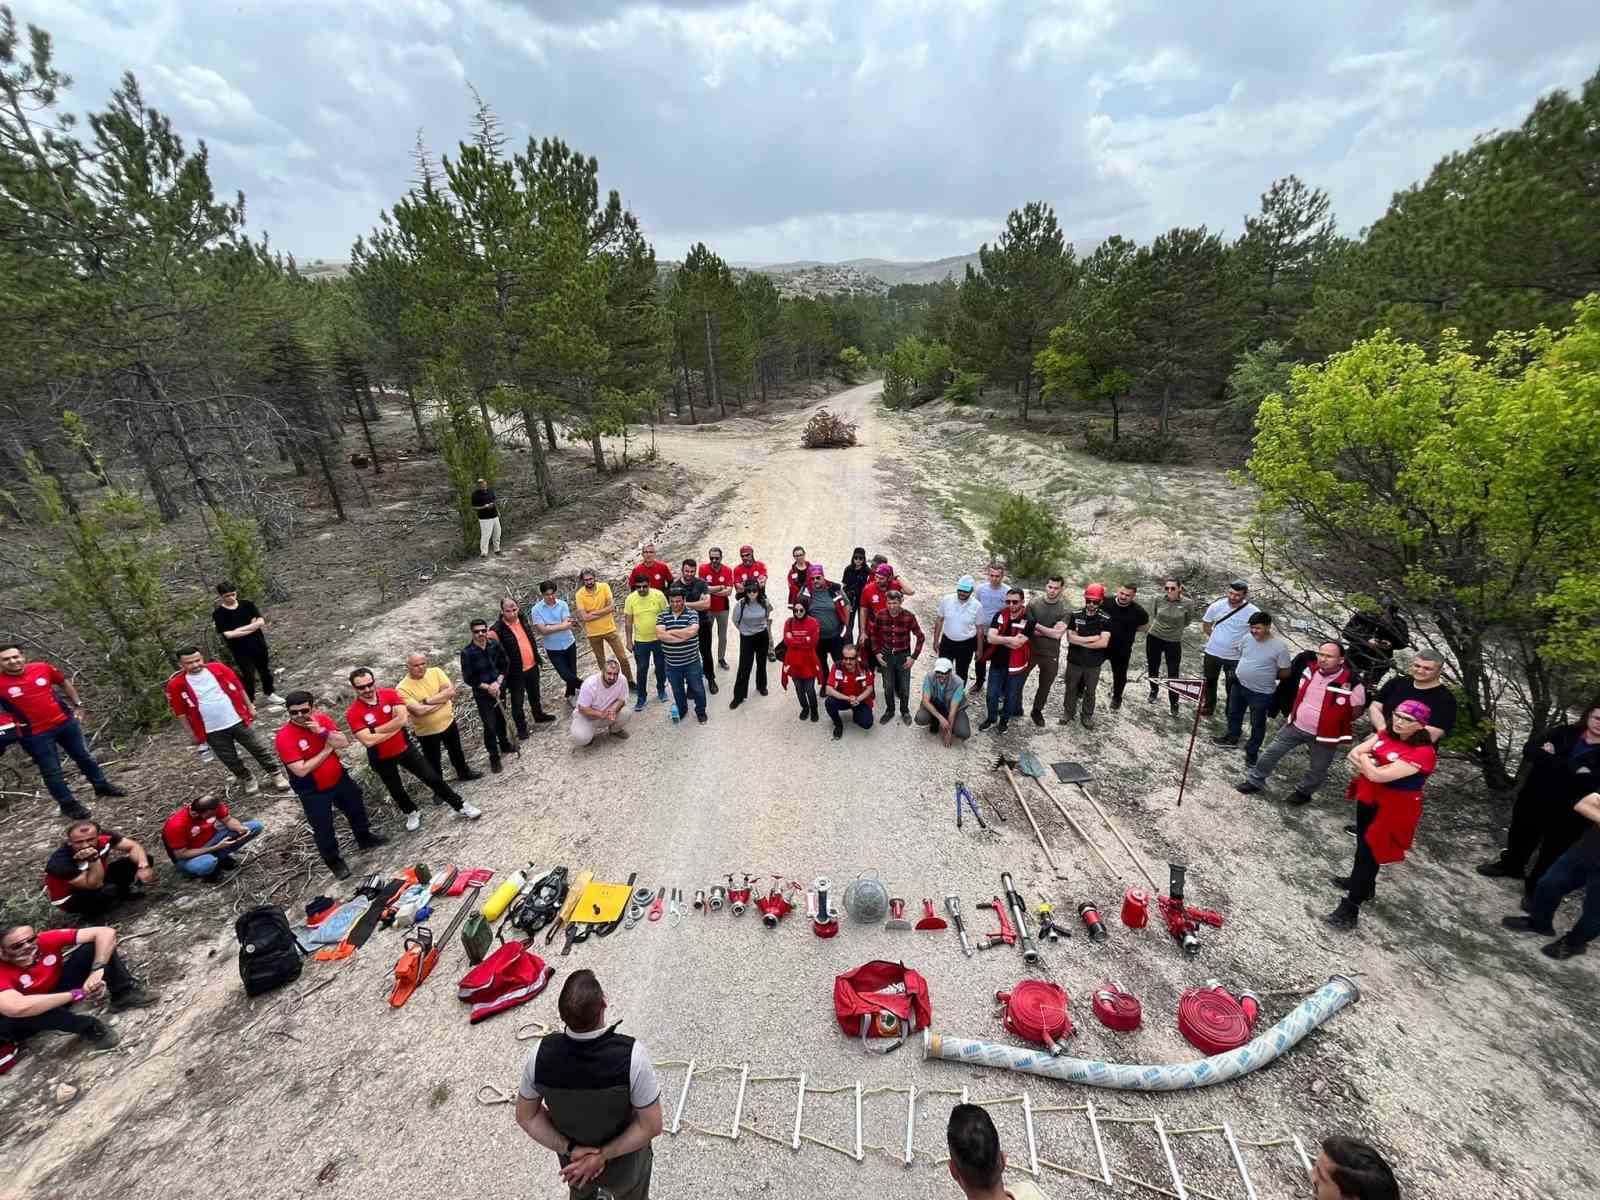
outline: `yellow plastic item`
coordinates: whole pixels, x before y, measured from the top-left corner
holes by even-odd
[[[633,891],[631,885],[591,882],[583,891],[571,918],[575,922],[594,924],[606,924],[616,920],[622,915]]]
[[[517,871],[502,881],[483,904],[479,911],[485,919],[492,922],[498,919],[512,902],[525,885],[526,879],[521,871]]]
[[[555,926],[559,927],[575,919],[574,914],[583,893],[588,887],[592,879],[592,872],[586,870],[581,872],[572,880],[568,893]]]

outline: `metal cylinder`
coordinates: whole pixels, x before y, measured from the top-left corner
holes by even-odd
[[[706,892],[702,889],[697,889],[694,896],[693,903],[693,908],[697,910],[703,910],[706,904]]]
[[[721,911],[725,900],[726,890],[722,885],[715,885],[710,889],[709,902],[709,906],[712,911]]]

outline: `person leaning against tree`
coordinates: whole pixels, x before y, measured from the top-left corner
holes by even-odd
[[[595,570],[586,568],[580,573],[580,585],[574,597],[574,604],[598,670],[605,662],[607,645],[618,661],[620,670],[630,687],[634,684],[633,672],[629,663],[629,653],[617,628],[616,609],[610,584],[598,581]]]

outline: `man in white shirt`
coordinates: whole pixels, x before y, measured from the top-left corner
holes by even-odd
[[[622,678],[618,659],[607,659],[601,671],[588,677],[580,687],[571,723],[571,739],[579,746],[589,745],[601,732],[625,740],[628,736],[626,728],[630,715],[628,704],[629,688]]]
[[[1208,639],[1204,649],[1203,662],[1204,687],[1200,705],[1200,715],[1211,715],[1214,710],[1219,674],[1225,676],[1227,692],[1231,695],[1234,688],[1235,674],[1244,643],[1248,637],[1248,620],[1260,609],[1248,600],[1249,584],[1242,579],[1235,579],[1230,584],[1225,596],[1215,601],[1206,609],[1202,619],[1202,629]]]
[[[963,576],[958,580],[955,591],[942,597],[938,604],[932,640],[938,657],[950,658],[956,675],[965,685],[968,671],[978,646],[978,633],[981,617],[981,604],[974,595],[975,582],[971,576]]]
[[[205,762],[213,755],[243,784],[246,795],[259,793],[259,785],[239,756],[239,746],[249,752],[279,791],[287,791],[290,784],[273,755],[252,728],[257,713],[238,675],[222,662],[207,662],[198,647],[189,646],[179,650],[179,671],[168,680],[165,690],[172,712],[186,722]]]

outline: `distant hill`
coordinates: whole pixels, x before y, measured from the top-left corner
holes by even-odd
[[[931,261],[915,262],[894,261],[875,258],[863,258],[832,263],[815,260],[799,260],[775,263],[739,263],[732,266],[778,277],[829,270],[854,273],[878,279],[889,285],[933,283],[949,278],[960,281],[968,264],[978,267],[978,257],[975,253]]]

